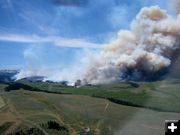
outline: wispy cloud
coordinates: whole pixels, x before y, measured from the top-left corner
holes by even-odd
[[[103,48],[104,46],[104,44],[100,44],[94,43],[87,41],[84,39],[80,39],[76,38],[72,39],[62,37],[54,36],[47,36],[45,37],[34,35],[29,36],[29,35],[10,34],[1,34],[0,37],[0,41],[9,42],[16,42],[30,44],[35,43],[39,44],[43,44],[52,43],[50,44],[55,45],[61,47],[79,48]]]
[[[4,35],[0,35],[0,41],[13,42],[28,43],[44,43],[51,42],[51,40],[46,38],[44,38],[37,36],[33,35],[33,36],[22,35],[14,34],[2,34]]]
[[[12,10],[13,8],[13,4],[12,0],[0,0],[0,7],[4,8],[10,10],[8,9]]]
[[[6,0],[9,8],[13,8],[13,5],[11,0]]]

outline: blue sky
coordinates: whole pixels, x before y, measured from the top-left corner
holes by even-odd
[[[98,51],[100,47],[107,43],[115,37],[117,32],[121,29],[129,29],[130,23],[142,7],[147,6],[158,5],[164,9],[171,10],[168,0],[97,0],[0,0],[0,69],[8,68],[15,69],[32,67],[37,68],[41,66],[44,67],[64,67],[69,66],[82,57],[87,49]]]

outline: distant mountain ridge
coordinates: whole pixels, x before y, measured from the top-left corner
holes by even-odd
[[[7,83],[11,82],[15,80],[14,76],[19,73],[19,70],[13,70],[3,69],[5,70],[0,70],[0,83]]]
[[[44,76],[32,76],[28,77],[22,79],[24,80],[27,80],[33,82],[43,82],[46,77]]]

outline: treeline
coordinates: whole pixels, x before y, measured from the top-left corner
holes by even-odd
[[[5,91],[9,91],[23,89],[33,91],[42,91],[40,89],[32,87],[28,85],[16,82],[12,82],[14,83],[10,83],[6,88],[5,86]]]
[[[30,128],[25,130],[20,130],[14,133],[9,134],[11,135],[44,135],[43,131],[40,130],[40,129],[33,127],[34,128]]]
[[[55,130],[57,131],[59,135],[70,135],[69,130],[64,126],[59,124],[58,122],[50,120],[51,121],[49,121],[45,123],[41,123],[40,125],[46,132],[50,133],[51,131],[48,132],[48,130]],[[11,135],[45,135],[43,131],[38,128],[34,127],[27,129],[22,129],[14,133],[9,134]]]
[[[148,109],[157,111],[162,112],[173,112],[177,113],[177,111],[172,110],[168,110],[161,108],[153,107],[141,104],[142,105],[139,105],[135,103],[130,102],[121,100],[120,99],[110,98],[105,98],[112,102],[123,105],[135,107],[139,107]]]
[[[5,91],[10,92],[10,91],[22,89],[30,91],[43,92],[57,94],[63,94],[65,93],[51,91],[47,90],[40,89],[35,87],[29,86],[29,85],[17,82],[12,82],[14,83],[10,83],[6,88],[5,86]]]
[[[51,121],[49,121],[46,123],[42,123],[40,124],[42,128],[47,129],[52,129],[56,130],[60,132],[63,132],[65,134],[66,133],[68,135],[69,133],[68,129],[64,126],[59,124],[58,122],[50,120]]]
[[[7,122],[1,125],[0,126],[0,134],[3,134],[11,125],[12,127],[13,122]]]

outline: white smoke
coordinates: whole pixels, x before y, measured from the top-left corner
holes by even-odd
[[[74,83],[75,81],[85,74],[88,64],[90,56],[90,52],[89,51],[85,49],[81,50],[81,53],[76,54],[72,61],[70,65],[67,65],[65,66],[60,63],[56,63],[56,65],[54,66],[43,64],[46,59],[45,60],[46,53],[44,53],[44,50],[40,47],[42,46],[36,46],[34,45],[24,50],[24,58],[26,61],[26,66],[23,70],[22,68],[19,73],[15,75],[15,79],[18,80],[29,77],[36,76],[43,76],[45,81],[49,80],[55,82],[66,81]],[[83,59],[82,57],[83,55]]]
[[[172,2],[172,4],[175,9],[178,15],[180,12],[180,0],[171,0]]]
[[[131,25],[131,30],[121,30],[118,34],[118,38],[113,42],[103,49],[100,54],[93,62],[89,68],[86,74],[85,78],[86,82],[94,84],[103,83],[109,83],[119,81],[123,79],[139,80],[140,79],[146,80],[155,78],[171,65],[173,61],[171,59],[173,56],[175,50],[179,49],[180,41],[180,14],[175,18],[169,15],[168,15],[166,11],[161,9],[157,6],[153,6],[148,8],[146,7],[141,9],[140,13],[135,18]]]
[[[45,69],[41,68],[40,70],[38,69],[34,69],[30,68],[32,69],[24,69],[20,70],[20,72],[19,73],[15,75],[15,79],[17,80],[21,80],[20,79],[29,77],[34,76],[45,76],[43,77],[48,76],[52,73],[49,71],[50,70],[43,68]]]
[[[18,80],[29,77],[36,76],[40,76],[44,77],[44,80],[42,81],[46,81],[49,80],[54,82],[67,81],[70,83],[70,82],[74,83],[79,77],[80,76],[82,76],[84,72],[83,71],[83,67],[77,69],[77,66],[71,66],[71,68],[55,68],[57,69],[46,68],[40,67],[42,68],[35,68],[33,69],[31,68],[19,70],[21,71],[19,73],[15,75],[15,79]]]
[[[74,66],[64,69],[49,71],[38,69],[39,70],[34,69],[29,71],[22,70],[16,77],[18,79],[23,77],[36,75],[47,76],[49,80],[55,80],[53,81],[64,80],[76,82],[76,79],[82,79],[86,83],[96,84],[117,82],[125,79],[128,80],[152,80],[156,79],[163,74],[172,65],[174,56],[178,54],[174,53],[179,49],[180,45],[180,17],[179,13],[176,17],[169,15],[166,11],[161,9],[157,6],[153,6],[148,8],[149,7],[142,8],[140,12],[132,22],[130,30],[123,30],[119,31],[117,39],[104,47],[102,49],[99,54],[85,54],[83,62],[78,59]],[[79,46],[79,41],[75,40],[75,44]],[[97,45],[88,44],[88,46],[96,47]],[[176,0],[173,0],[174,3],[180,3]],[[70,44],[69,41],[62,43]],[[83,57],[81,56],[79,59]]]

